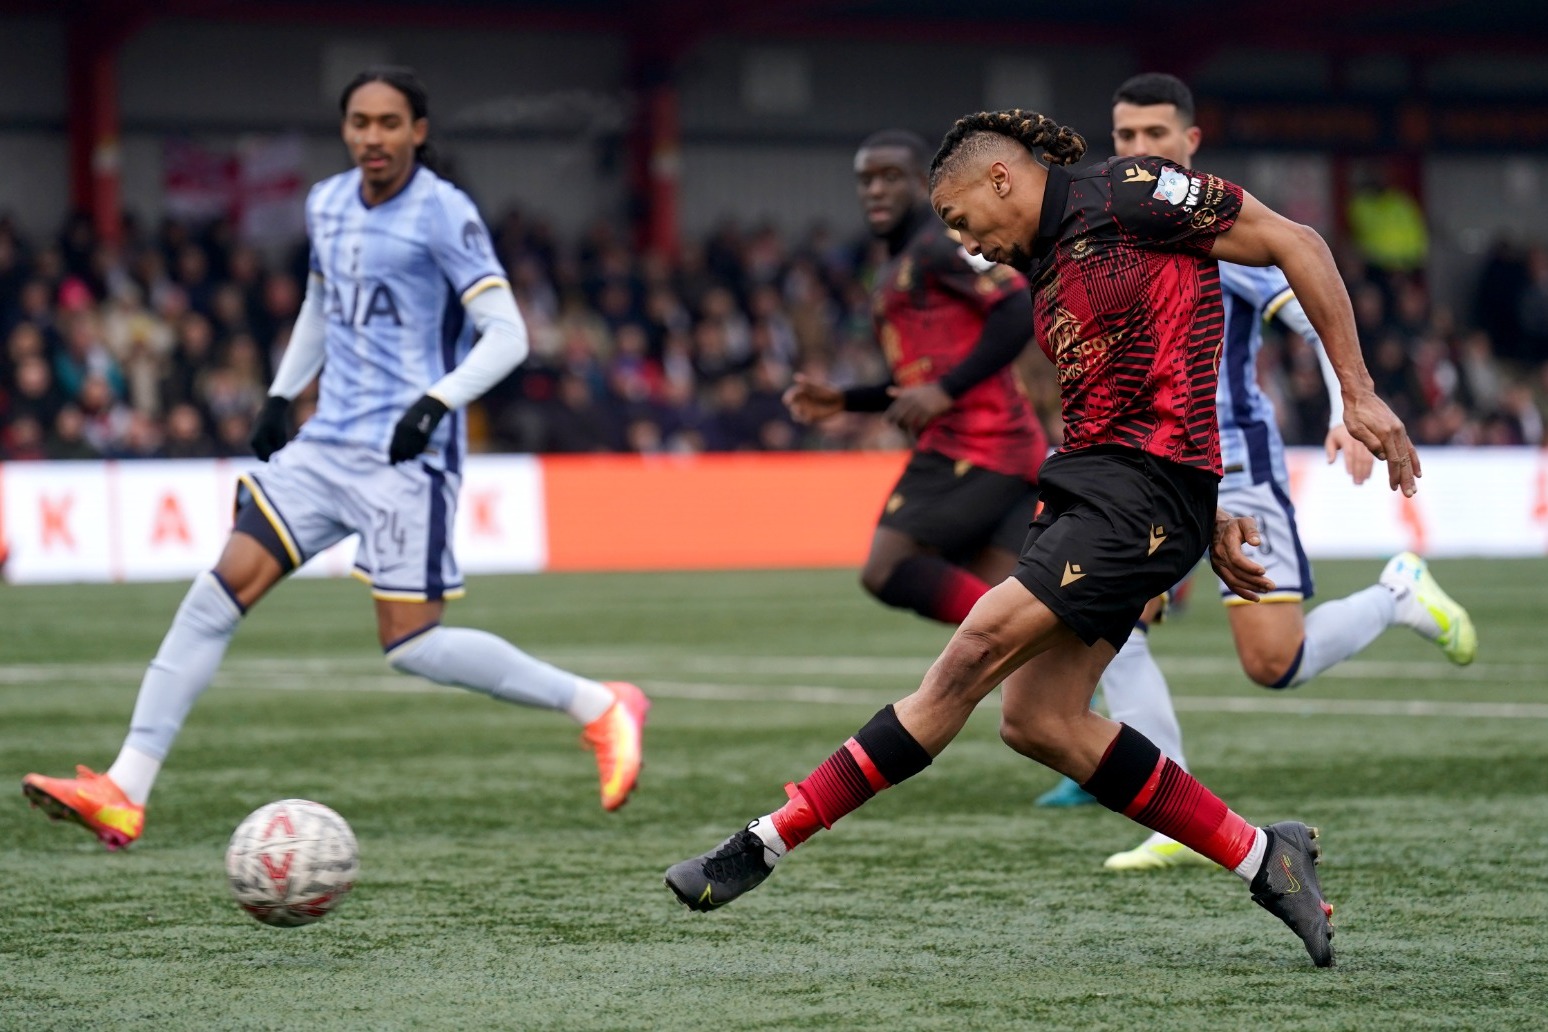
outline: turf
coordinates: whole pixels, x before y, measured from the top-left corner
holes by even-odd
[[[1315,971],[1299,945],[1224,872],[1191,868],[1153,876],[1103,873],[1100,859],[1139,840],[1133,825],[1103,810],[1048,812],[1029,805],[1055,778],[1000,746],[990,705],[927,774],[879,798],[791,858],[760,891],[714,915],[689,914],[661,886],[661,871],[780,802],[782,782],[803,775],[883,703],[909,691],[947,634],[941,628],[870,603],[847,572],[518,577],[478,579],[452,617],[508,635],[536,653],[594,676],[635,678],[656,695],[641,792],[615,816],[597,806],[594,768],[568,721],[389,675],[377,654],[368,600],[353,582],[289,584],[248,618],[216,687],[197,706],[157,789],[145,838],[126,854],[106,854],[78,827],[49,824],[17,794],[0,811],[0,1029],[326,1029],[1330,1029],[1543,1027],[1548,897],[1548,706],[1542,694],[1546,561],[1437,563],[1438,574],[1475,613],[1483,640],[1479,663],[1460,674],[1408,631],[1391,631],[1354,664],[1294,693],[1265,693],[1236,673],[1222,616],[1206,597],[1152,637],[1177,694],[1193,769],[1251,819],[1303,818],[1325,829],[1324,885],[1338,906],[1339,968]],[[181,585],[0,588],[0,748],[6,779],[110,761],[121,739],[139,677],[182,593]],[[363,868],[355,894],[321,924],[294,930],[263,928],[234,908],[220,861],[229,832],[255,806],[288,795],[318,798],[344,813],[360,838]],[[1371,582],[1377,563],[1321,563],[1325,598]]]

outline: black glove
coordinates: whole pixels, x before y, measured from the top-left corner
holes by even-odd
[[[250,446],[260,460],[267,461],[273,453],[284,447],[290,437],[288,412],[291,403],[289,399],[272,395],[267,397],[263,406],[256,418],[250,440]]]
[[[447,405],[427,394],[414,403],[399,420],[395,427],[388,454],[389,462],[395,464],[412,459],[425,450],[435,429],[448,410]]]

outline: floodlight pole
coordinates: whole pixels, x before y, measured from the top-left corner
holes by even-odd
[[[632,218],[636,246],[643,252],[671,263],[676,261],[680,251],[679,200],[682,159],[681,119],[677,77],[680,59],[689,41],[686,37],[642,27],[633,34],[630,43],[630,86],[634,101],[631,124],[627,134]]]
[[[118,59],[123,45],[144,22],[148,13],[139,6],[90,2],[72,6],[66,27],[68,124],[71,196],[75,210],[90,215],[99,240],[115,244],[122,235],[121,185],[121,134],[119,98]]]

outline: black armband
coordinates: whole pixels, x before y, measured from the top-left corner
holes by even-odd
[[[892,383],[879,384],[847,388],[842,391],[844,411],[865,412],[882,412],[887,410],[893,400],[888,393]]]

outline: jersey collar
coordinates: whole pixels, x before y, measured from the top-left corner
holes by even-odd
[[[1032,253],[1035,260],[1047,255],[1060,235],[1065,207],[1067,203],[1071,180],[1069,174],[1061,165],[1049,165],[1039,220],[1039,226]]]
[[[421,170],[424,166],[416,160],[409,175],[399,189],[389,196],[375,204],[371,204],[366,201],[363,192],[363,178],[357,185],[355,192],[356,198],[360,205],[368,211],[380,209],[407,193],[418,177]]]

